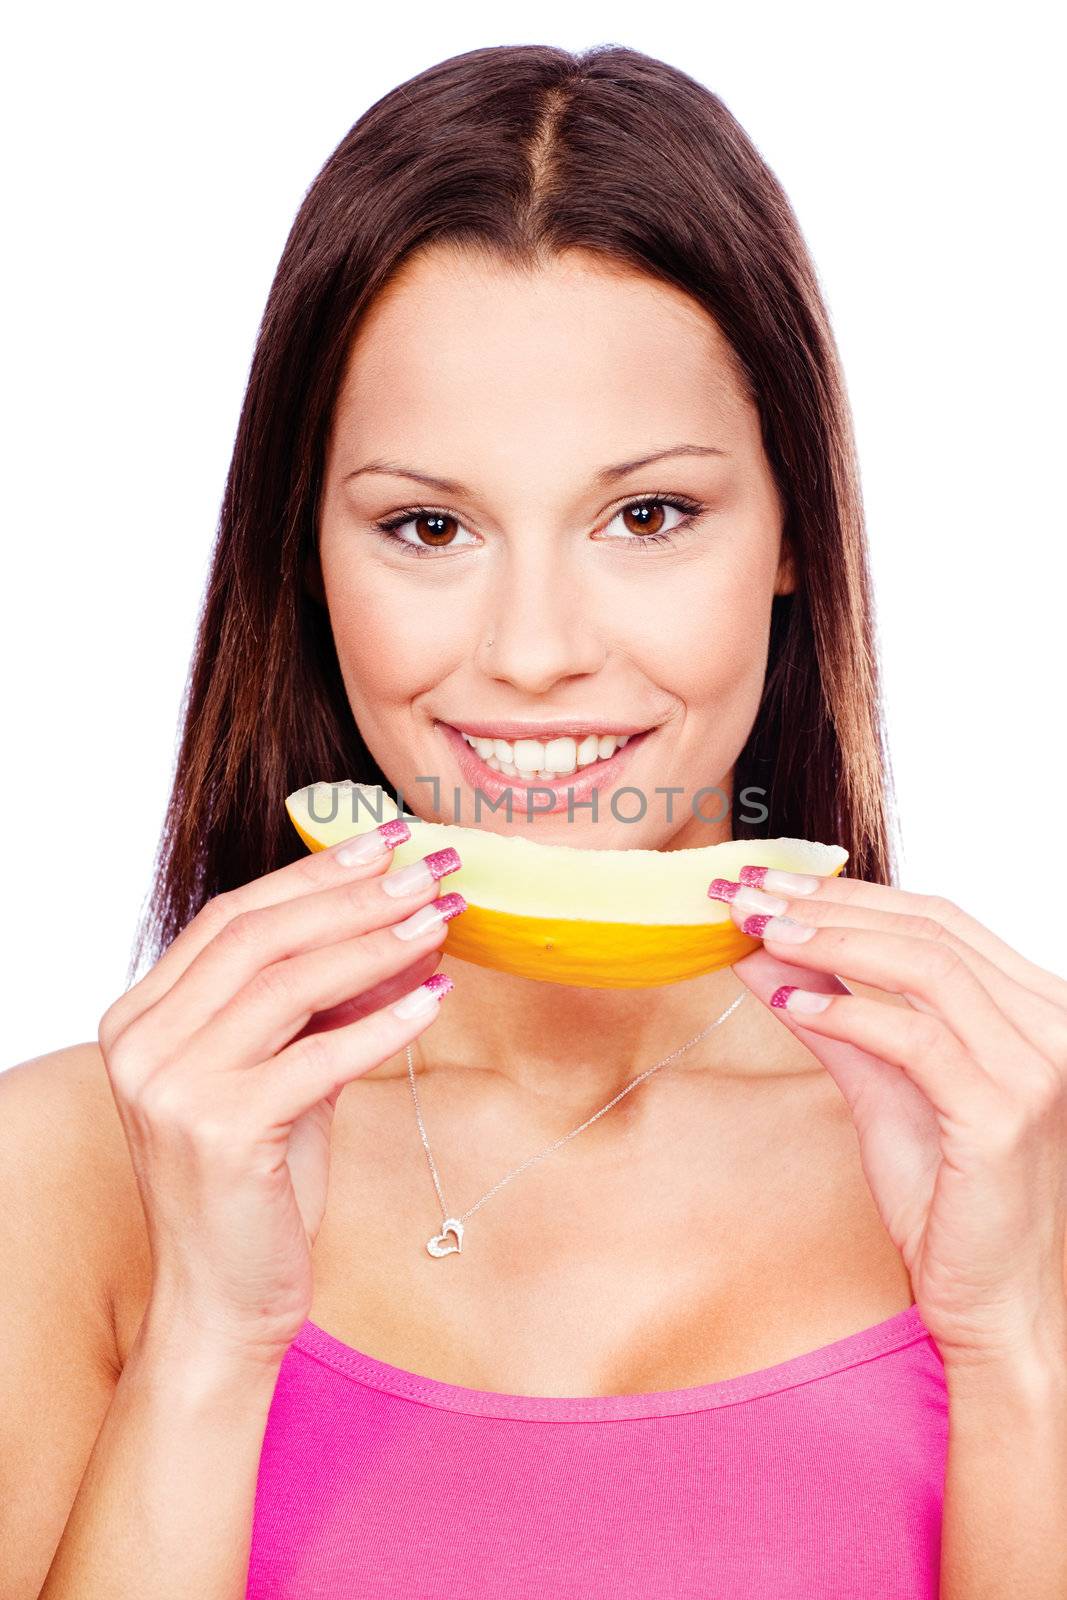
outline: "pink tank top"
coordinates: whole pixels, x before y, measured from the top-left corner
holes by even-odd
[[[948,1421],[947,1392],[941,1355],[914,1305],[888,1320],[786,1362],[729,1380],[679,1390],[585,1398],[530,1397],[476,1390],[421,1377],[361,1353],[307,1321],[282,1363],[268,1418],[257,1485],[246,1600],[650,1600],[936,1600]]]

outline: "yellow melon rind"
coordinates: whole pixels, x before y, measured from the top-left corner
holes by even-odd
[[[746,862],[827,877],[841,873],[849,855],[842,847],[789,838],[739,840],[675,851],[639,849],[594,850],[493,833],[487,829],[425,822],[404,812],[412,837],[393,849],[390,871],[450,845],[459,851],[462,866],[447,878],[447,890],[464,894],[467,910],[449,923],[442,953],[537,981],[598,988],[652,987],[680,981],[732,964],[759,946],[760,940],[741,933],[725,902],[708,899],[707,886],[714,877],[735,879]],[[318,851],[365,832],[400,813],[384,790],[345,781],[310,785],[287,796],[286,807],[294,828],[310,850]],[[337,814],[331,818],[332,790],[337,790]]]
[[[733,920],[701,926],[642,925],[539,918],[496,912],[469,904],[463,915],[448,924],[445,954],[534,980],[597,988],[652,987],[682,981],[733,963],[759,946],[760,941],[740,932]]]

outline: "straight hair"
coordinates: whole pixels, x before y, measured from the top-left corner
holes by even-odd
[[[767,670],[759,711],[735,767],[731,824],[735,839],[785,835],[842,845],[850,876],[888,885],[896,879],[889,827],[891,778],[880,701],[872,590],[853,426],[836,347],[810,255],[783,188],[721,99],[679,68],[627,47],[608,43],[577,53],[541,44],[472,49],[432,66],[384,95],[350,129],[310,185],[286,241],[259,327],[226,483],[183,703],[175,768],[148,899],[129,968],[132,979],[146,950],[154,961],[207,900],[294,860],[305,851],[284,810],[284,796],[310,782],[346,777],[396,792],[365,746],[344,691],[328,615],[305,587],[304,566],[315,545],[327,441],[350,344],[369,305],[410,256],[439,244],[483,252],[496,263],[531,273],[555,254],[577,248],[683,290],[716,320],[760,417],[764,447],[785,509],[783,532],[795,556],[797,592],[773,597]],[[755,822],[744,791],[759,791],[766,816]]]

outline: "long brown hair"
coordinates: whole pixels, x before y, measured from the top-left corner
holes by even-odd
[[[889,762],[881,713],[870,575],[851,418],[834,340],[807,247],[782,187],[720,98],[678,68],[621,45],[597,46],[578,54],[546,45],[508,45],[471,50],[430,67],[374,103],[348,132],[307,191],[281,256],[257,338],[227,481],[182,713],[182,731],[150,896],[129,969],[133,977],[146,945],[154,960],[207,899],[295,859],[304,850],[284,811],[285,794],[309,782],[347,777],[395,790],[362,741],[344,691],[327,614],[304,587],[303,571],[315,537],[328,429],[350,341],[369,303],[411,253],[440,242],[482,251],[512,267],[533,270],[556,251],[584,248],[684,290],[715,319],[731,346],[761,418],[764,446],[787,511],[784,530],[796,556],[798,592],[775,597],[763,701],[734,775],[733,837],[790,835],[845,846],[848,875],[886,884],[896,879],[889,833]],[[757,825],[741,796],[757,787],[769,815]]]

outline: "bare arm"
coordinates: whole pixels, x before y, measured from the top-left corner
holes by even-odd
[[[163,1327],[158,1305],[148,1312],[114,1393],[39,1600],[86,1600],[107,1594],[110,1600],[188,1600],[240,1600],[245,1595],[259,1454],[278,1370],[233,1352],[232,1359],[197,1343],[177,1321]]]
[[[195,1337],[155,1307],[145,1319],[121,1375],[109,1307],[114,1251],[129,1248],[132,1207],[140,1211],[125,1144],[97,1046],[81,1044],[0,1072],[0,1464],[0,1592],[6,1600],[175,1597],[223,1600],[244,1595],[259,1454],[277,1369],[256,1361],[222,1359],[215,1344],[197,1351]]]
[[[98,1044],[56,1054],[81,1064],[62,1088],[55,1055],[0,1073],[0,1280],[18,1285],[12,1305],[0,1308],[0,1591],[6,1600],[178,1600],[238,1600],[245,1594],[260,1453],[273,1392],[284,1356],[310,1311],[311,1251],[325,1207],[333,1110],[341,1090],[412,1041],[433,1021],[447,977],[431,983],[448,919],[465,908],[459,894],[436,901],[439,878],[459,864],[451,850],[380,883],[393,840],[383,834],[375,857],[324,851],[212,900],[182,931],[151,970],[104,1013]],[[151,1290],[139,1333],[120,1373],[109,1295],[131,1210],[130,1184],[142,1210],[151,1259]],[[97,1066],[95,1102],[88,1090],[89,1060]]]
[[[949,1434],[940,1579],[942,1600],[997,1600],[1008,1594],[1019,1600],[1061,1600],[1067,1589],[1067,1331],[1061,1326],[1043,1349],[1019,1354],[1015,1365],[948,1372]]]
[[[114,1391],[118,1370],[110,1317],[107,1238],[99,1219],[115,1221],[128,1207],[130,1192],[116,1192],[106,1172],[105,1148],[110,1130],[113,1149],[123,1141],[112,1104],[110,1128],[98,1124],[110,1098],[97,1049],[84,1044],[0,1072],[0,1593],[7,1600],[33,1600],[38,1594]]]

